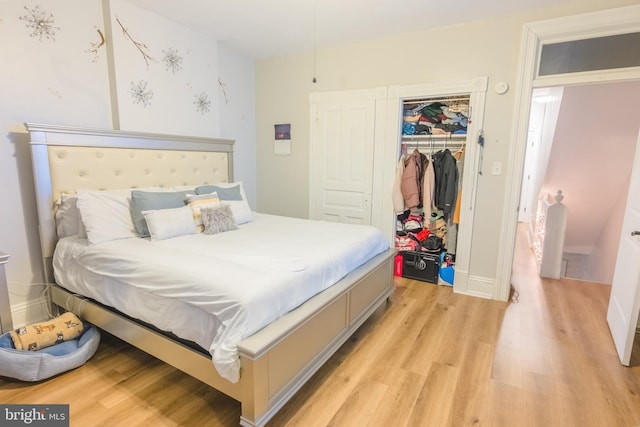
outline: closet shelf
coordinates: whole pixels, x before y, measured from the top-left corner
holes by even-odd
[[[435,135],[406,135],[402,134],[402,142],[415,142],[444,141],[448,140],[457,141],[466,140],[468,134],[457,134]]]

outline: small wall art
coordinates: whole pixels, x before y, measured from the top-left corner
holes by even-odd
[[[274,137],[274,155],[291,155],[291,124],[275,124],[274,127],[275,134]]]

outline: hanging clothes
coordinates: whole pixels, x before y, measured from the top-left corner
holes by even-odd
[[[434,201],[436,208],[442,210],[444,215],[445,221],[450,218],[454,210],[458,191],[458,175],[457,162],[448,149],[446,149],[433,154],[433,163],[436,181],[434,196]]]
[[[458,175],[458,191],[452,221],[455,224],[459,224],[460,220],[460,215],[462,195],[462,182],[463,170],[465,154],[465,149],[463,146],[458,152],[454,153],[453,157],[457,159]]]
[[[408,156],[405,162],[405,167],[402,175],[401,186],[401,191],[404,199],[405,209],[415,210],[421,208],[422,180],[424,171],[423,166],[423,158],[427,157],[416,149]]]
[[[436,180],[435,179],[435,173],[431,156],[425,156],[426,160],[426,165],[424,169],[424,175],[422,181],[423,185],[422,188],[422,200],[423,210],[426,220],[430,216],[435,207],[434,200],[433,198]]]

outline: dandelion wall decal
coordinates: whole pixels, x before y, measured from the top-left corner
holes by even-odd
[[[137,81],[139,82],[130,82],[130,89],[129,93],[133,99],[134,104],[141,104],[145,107],[149,106],[153,97],[153,91],[148,88],[148,82],[142,80]]]
[[[55,20],[52,14],[41,10],[39,5],[34,6],[36,7],[30,8],[24,5],[24,9],[30,13],[19,17],[20,20],[26,21],[26,27],[32,30],[30,37],[38,37],[39,41],[43,41],[43,38],[50,39],[54,42],[56,33],[61,28],[54,26]]]
[[[100,48],[106,44],[106,40],[101,30],[96,28],[99,37],[99,41],[97,42],[92,42],[90,43],[90,47],[85,51],[93,54],[93,62],[97,62],[99,58],[98,51]]]
[[[194,103],[196,106],[196,110],[202,114],[204,115],[205,113],[210,111],[211,103],[206,93],[203,92],[198,95],[195,95],[195,99]]]
[[[171,71],[175,74],[176,71],[180,71],[183,67],[181,66],[183,58],[179,55],[177,50],[173,48],[170,48],[165,51],[164,49],[162,52],[164,54],[163,61],[165,64],[167,71]]]

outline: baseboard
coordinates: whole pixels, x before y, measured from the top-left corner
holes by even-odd
[[[47,297],[43,296],[31,300],[27,302],[15,304],[11,306],[13,329],[27,325],[44,321],[50,319],[49,310],[49,301]]]
[[[497,292],[495,280],[492,278],[488,278],[477,276],[469,276],[469,286],[468,291],[469,295],[471,295],[487,299],[494,299],[494,293]]]
[[[497,293],[495,279],[469,275],[468,272],[456,270],[454,284],[454,291],[458,293],[486,299],[494,299],[494,293]]]

